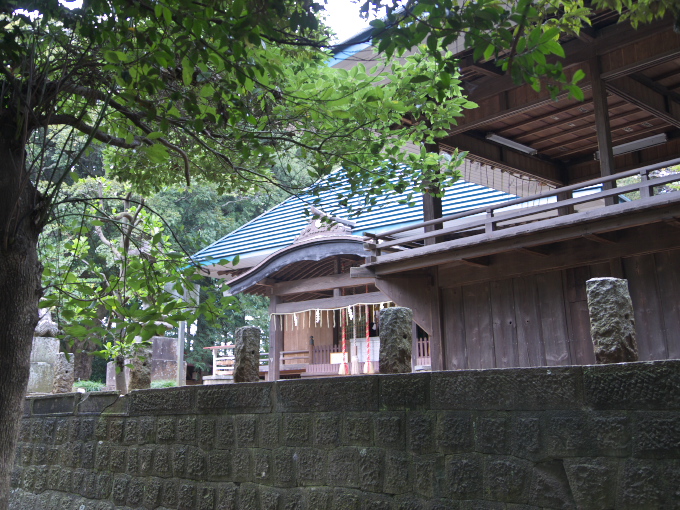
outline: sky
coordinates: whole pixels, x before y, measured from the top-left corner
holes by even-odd
[[[326,22],[337,34],[335,42],[341,42],[356,34],[369,26],[368,21],[361,19],[359,15],[361,0],[326,0],[326,5],[327,17]],[[82,6],[82,0],[76,0],[72,1],[66,0],[60,0],[60,3],[72,8],[76,8]]]

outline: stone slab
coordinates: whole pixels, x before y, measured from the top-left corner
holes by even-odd
[[[59,340],[55,338],[45,337],[34,337],[31,350],[30,361],[33,363],[37,362],[52,363],[52,364],[56,362],[56,358],[59,351]]]
[[[29,379],[27,389],[27,393],[52,393],[54,381],[54,366],[52,363],[40,362],[34,362],[30,364]]]

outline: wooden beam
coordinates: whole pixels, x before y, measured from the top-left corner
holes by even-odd
[[[602,244],[617,244],[618,241],[609,238],[602,234],[589,233],[582,236],[583,238]]]
[[[362,266],[358,267],[350,267],[350,277],[359,279],[364,278],[374,278],[375,276],[371,269]]]
[[[651,88],[644,84],[629,77],[623,77],[610,81],[606,82],[606,88],[612,92],[630,103],[680,129],[680,104],[672,100],[667,96]]]
[[[488,267],[490,264],[490,257],[484,256],[485,257],[469,258],[465,258],[461,259],[462,262],[469,265],[479,267]]]
[[[593,99],[587,99],[582,102],[575,103],[563,108],[554,110],[544,114],[529,118],[523,119],[519,122],[503,128],[497,131],[498,134],[503,135],[515,129],[520,126],[524,126],[548,119],[585,106],[591,104]],[[594,111],[590,110],[589,111],[564,120],[564,122],[569,122],[592,116]],[[534,133],[532,132],[521,135],[517,137],[518,140]],[[551,127],[562,124],[563,123],[551,124]]]
[[[668,218],[670,219],[666,219],[665,222],[670,225],[677,228],[680,228],[680,218]]]
[[[467,156],[471,159],[511,172],[515,172],[526,175],[530,175],[542,181],[555,186],[560,186],[564,184],[561,180],[561,174],[560,167],[555,163],[488,142],[484,139],[461,133],[446,138],[440,143],[441,147],[451,150],[455,148],[469,152],[472,157]]]
[[[532,244],[547,244],[580,237],[589,233],[599,233],[661,221],[679,216],[680,206],[680,194],[676,193],[658,194],[644,201],[639,200],[601,208],[595,211],[588,211],[565,216],[559,216],[550,220],[516,226],[494,232],[493,236],[482,238],[478,236],[439,243],[435,245],[421,248],[410,253],[403,253],[383,256],[379,262],[370,266],[377,276],[381,276],[439,265],[452,262],[510,251]]]
[[[364,278],[354,278],[348,273],[332,275],[293,281],[288,281],[276,283],[273,287],[275,295],[282,295],[329,290],[336,288],[365,285],[374,283],[374,277]]]
[[[357,303],[368,304],[377,304],[391,300],[382,292],[367,293],[304,301],[284,303],[277,304],[275,313],[294,313],[308,310],[340,308],[350,306]]]
[[[279,358],[284,346],[284,333],[282,328],[276,324],[277,318],[273,316],[270,318],[269,335],[270,340],[269,353],[269,363],[267,375],[267,381],[277,381],[280,376],[280,365]],[[269,312],[270,314],[274,313],[280,301],[279,296],[272,296],[270,299]]]
[[[594,57],[589,61],[589,66],[595,117],[595,126],[598,144],[600,167],[600,176],[608,176],[615,173],[615,162],[613,153],[610,123],[607,99],[607,91],[601,77],[601,71],[599,57]],[[615,202],[614,197],[609,197],[605,199],[605,205],[613,205]],[[616,183],[608,182],[604,184],[603,189],[611,189]]]
[[[521,247],[516,250],[522,253],[526,253],[542,257],[547,257],[551,255],[551,252],[545,249],[535,246],[537,247]]]
[[[680,248],[680,236],[674,234],[672,227],[660,222],[623,231],[619,244],[607,244],[593,243],[585,239],[576,239],[560,244],[560,249],[555,252],[554,256],[538,259],[529,265],[520,254],[508,252],[496,256],[496,263],[488,268],[471,268],[467,266],[450,264],[439,268],[440,285],[443,289],[482,282],[523,276],[537,273],[587,265],[614,260],[619,258],[676,249]]]

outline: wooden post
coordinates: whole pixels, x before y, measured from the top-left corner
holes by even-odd
[[[558,209],[558,216],[563,216],[568,215],[574,213],[574,206],[565,206],[567,207],[562,207]],[[573,197],[573,193],[570,191],[566,192],[561,192],[557,194],[557,202],[571,199]]]
[[[423,220],[428,221],[434,219],[443,217],[442,202],[441,197],[436,197],[428,193],[424,193],[422,198],[423,210]],[[437,144],[426,144],[426,151],[439,154],[439,148]],[[425,232],[433,232],[431,231],[442,229],[443,225],[441,224],[431,225],[425,227]],[[432,237],[425,240],[425,245],[431,245],[437,242],[435,237]]]
[[[591,78],[595,121],[595,125],[597,136],[601,176],[609,176],[615,174],[615,165],[613,152],[607,100],[607,91],[604,83],[601,77],[601,70],[598,57],[593,57],[589,63]],[[607,197],[605,200],[605,205],[612,205],[618,202],[615,197]],[[617,186],[613,180],[612,182],[604,183],[604,190],[612,189]]]
[[[496,228],[494,218],[494,212],[492,208],[488,208],[486,211],[485,233],[489,234],[496,230]]]
[[[653,194],[653,189],[650,185],[648,171],[644,169],[640,171],[641,184],[640,189],[640,195],[641,199],[650,198]]]
[[[283,349],[284,333],[282,325],[276,323],[277,319],[276,315],[271,316],[269,330],[269,364],[267,376],[267,381],[275,381],[279,379],[280,375],[280,360],[279,362],[280,353]],[[279,296],[273,295],[270,298],[269,314],[275,314],[277,305],[280,300]]]
[[[432,294],[431,305],[431,310],[432,334],[429,339],[430,341],[431,367],[432,371],[442,370],[446,370],[445,361],[445,345],[444,332],[442,327],[441,300],[441,294],[438,281],[438,268],[434,267],[431,271],[432,276],[431,281],[431,290]]]

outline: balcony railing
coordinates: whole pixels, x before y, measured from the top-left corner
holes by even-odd
[[[633,210],[648,201],[650,206],[664,201],[654,196],[656,188],[680,181],[680,173],[656,177],[650,175],[652,171],[659,170],[658,166],[619,173],[564,187],[528,197],[503,202],[490,207],[479,208],[375,234],[368,233],[364,239],[366,249],[371,252],[367,265],[422,255],[433,244],[464,239],[464,244],[468,245],[481,240],[490,240],[505,230],[531,223],[537,227],[564,226],[572,220],[563,217],[583,213],[578,210],[585,205],[590,207],[588,219],[595,216],[591,214],[593,208],[616,205],[618,211]],[[613,188],[618,180],[640,176],[640,181]],[[600,190],[574,197],[575,192],[589,188]],[[672,200],[680,200],[680,193],[674,194]],[[633,203],[619,204],[620,200]],[[605,203],[592,204],[598,201]]]

